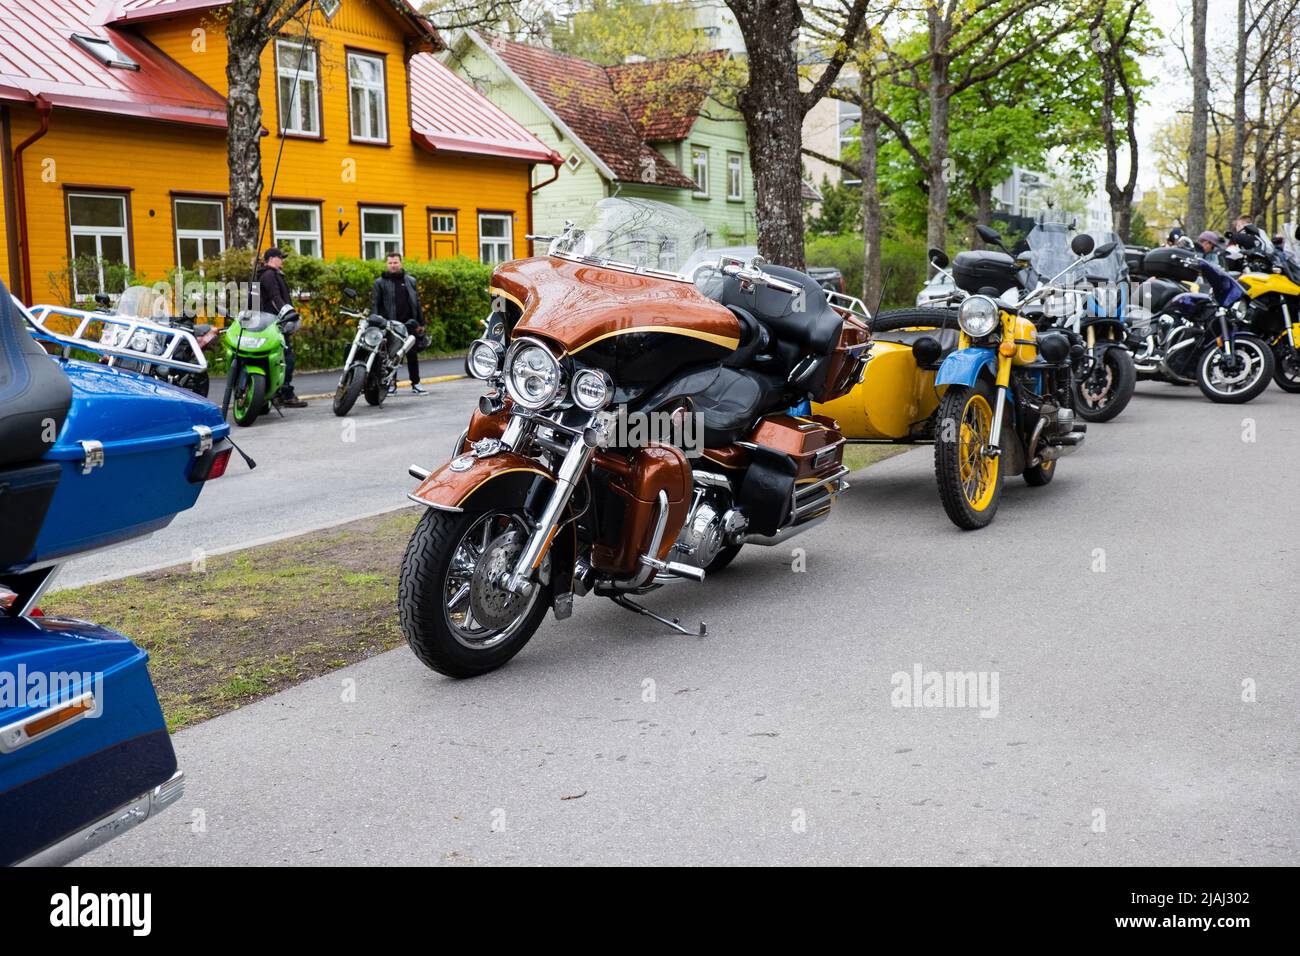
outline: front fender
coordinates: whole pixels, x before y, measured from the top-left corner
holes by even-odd
[[[958,385],[972,387],[977,383],[982,372],[987,369],[990,375],[995,377],[997,370],[997,351],[990,348],[968,348],[953,351],[945,358],[936,375],[935,385]]]
[[[554,485],[555,477],[538,462],[511,452],[500,452],[484,458],[476,458],[469,455],[460,456],[431,473],[408,497],[417,503],[443,511],[462,512],[472,497],[477,505],[481,500],[493,504],[523,505],[537,482]],[[472,463],[467,469],[458,471],[452,468],[454,462],[461,462],[472,457]]]
[[[408,497],[415,502],[440,511],[459,513],[468,508],[523,508],[534,516],[540,512],[555,486],[555,477],[538,462],[505,450],[482,459],[468,455],[459,456],[433,472]],[[571,593],[574,568],[577,556],[576,523],[571,520],[571,512],[566,508],[560,531],[549,544],[551,584],[555,595]],[[460,472],[453,469],[451,464],[471,458],[473,464]]]

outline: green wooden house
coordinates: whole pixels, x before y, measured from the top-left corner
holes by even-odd
[[[541,48],[463,30],[444,54],[444,62],[565,160],[557,172],[544,166],[534,169],[533,228],[537,234],[553,234],[603,198],[614,195],[659,200],[687,210],[704,222],[714,247],[752,243],[756,230],[752,174],[743,119],[711,96],[708,88],[727,54],[719,51],[691,58],[689,71],[682,60],[644,61],[609,67]]]

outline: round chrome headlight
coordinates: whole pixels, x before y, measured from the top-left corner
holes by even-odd
[[[513,401],[525,408],[537,410],[552,404],[559,396],[563,385],[561,368],[558,361],[546,347],[535,339],[519,339],[512,345],[506,357],[506,388]]]
[[[973,295],[964,300],[959,308],[958,321],[961,328],[970,338],[981,338],[990,334],[997,327],[999,316],[999,307],[991,297],[980,295]]]
[[[471,346],[467,354],[466,367],[468,374],[477,379],[486,380],[496,375],[501,369],[502,350],[500,344],[480,339],[475,341]]]
[[[570,391],[574,403],[580,408],[589,412],[595,412],[607,406],[611,396],[612,384],[605,373],[597,370],[586,369],[574,376]]]
[[[373,327],[366,330],[362,336],[362,342],[364,346],[372,350],[378,349],[384,343],[384,334],[383,330]]]

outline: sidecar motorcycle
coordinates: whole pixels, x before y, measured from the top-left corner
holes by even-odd
[[[1058,459],[1076,451],[1085,439],[1087,425],[1075,418],[1073,374],[1084,349],[1059,331],[1039,332],[1034,323],[1046,298],[1066,291],[1055,285],[1061,274],[1045,278],[1033,291],[1022,295],[1021,267],[1011,255],[994,250],[958,253],[952,269],[955,308],[926,307],[881,314],[872,324],[873,342],[861,381],[847,395],[812,406],[815,412],[837,419],[849,441],[935,444],[935,471],[941,501],[951,521],[967,531],[990,524],[999,504],[1003,477],[1018,474],[1031,486],[1044,486],[1053,479]],[[1105,258],[1115,247],[1108,243],[1094,250],[1080,248],[1065,271],[1090,258]],[[941,271],[949,264],[942,250],[930,250],[930,261]]]
[[[0,864],[59,865],[97,847],[155,814],[181,796],[182,777],[146,665],[147,655],[124,636],[89,622],[43,616],[37,605],[62,561],[156,531],[194,504],[205,482],[225,473],[232,449],[219,408],[205,399],[149,376],[65,357],[74,350],[131,359],[132,320],[97,315],[94,320],[122,325],[108,342],[81,323],[68,335],[41,326],[0,284]],[[66,356],[52,357],[38,343],[38,339]]]

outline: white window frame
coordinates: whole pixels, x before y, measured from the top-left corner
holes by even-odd
[[[690,150],[691,158],[692,180],[695,184],[694,197],[706,198],[709,196],[709,186],[710,166],[709,148],[691,145]],[[703,188],[701,188],[699,172],[703,169]]]
[[[742,153],[728,152],[727,157],[727,200],[732,201],[744,201],[744,161]]]
[[[226,249],[225,225],[226,225],[224,201],[194,197],[178,196],[173,199],[173,219],[176,247],[176,260],[178,265],[182,264],[181,243],[184,239],[198,240],[200,259],[209,258],[203,254],[203,244],[205,240],[218,240],[218,255]],[[178,207],[183,204],[216,206],[219,212],[219,225],[217,229],[194,229],[182,228],[179,224]]]
[[[99,291],[104,291],[105,286],[103,264],[102,238],[106,236],[121,238],[123,256],[122,263],[127,269],[131,269],[130,227],[129,208],[126,194],[111,192],[76,191],[67,193],[65,204],[69,234],[69,250],[73,261],[77,258],[76,247],[76,237],[89,237],[95,239]],[[123,226],[119,227],[91,226],[75,226],[72,219],[72,201],[76,198],[111,199],[120,202]],[[82,292],[76,288],[76,269],[72,268],[73,297],[77,299],[82,298]]]
[[[323,256],[323,238],[321,232],[321,207],[311,203],[273,202],[271,211],[273,240],[277,246],[286,246],[301,255],[306,255],[319,258]],[[282,210],[305,210],[309,212],[315,224],[315,232],[298,230],[280,230],[275,215]],[[304,241],[314,242],[316,251],[303,251],[302,245]]]
[[[514,218],[512,214],[479,212],[478,217],[478,234],[480,261],[489,265],[513,260],[513,237]],[[505,237],[488,237],[484,235],[483,226],[486,221],[502,221],[506,224]],[[500,252],[501,258],[490,258],[485,255],[490,247],[494,256]]]
[[[362,205],[359,213],[361,240],[361,254],[363,259],[380,260],[386,258],[387,254],[394,251],[404,255],[404,224],[403,209],[389,206],[366,206]],[[379,214],[396,216],[396,232],[372,232],[367,230],[366,225],[367,214]],[[368,255],[366,246],[371,243],[378,243],[377,255]]]
[[[322,136],[319,90],[319,61],[315,45],[310,42],[304,45],[300,40],[286,39],[277,39],[275,43],[276,89],[278,101],[279,117],[284,134],[317,137]],[[287,48],[295,54],[301,53],[303,64],[310,63],[310,70],[304,68],[297,71],[296,82],[293,71],[281,70],[280,51]],[[298,127],[296,123],[302,103],[309,104],[311,127]],[[290,92],[294,107],[290,112],[283,85],[286,80],[292,85]],[[294,126],[286,121],[293,120]]]
[[[389,140],[388,127],[386,80],[387,78],[385,57],[359,52],[348,52],[346,60],[348,87],[349,130],[351,139],[358,142],[386,144]],[[373,118],[373,111],[377,111],[380,129],[378,137],[357,133],[357,126],[358,115],[354,109],[353,94],[354,89],[361,89],[370,94],[377,94],[378,100],[377,108],[369,95],[362,99],[365,106],[363,119],[367,121]],[[359,60],[367,60],[375,62],[379,66],[380,80],[376,83],[355,79],[352,74],[352,63]],[[364,122],[361,129],[369,129],[370,123]]]
[[[457,213],[454,211],[432,211],[430,214],[430,233],[433,235],[456,235],[457,229]],[[435,227],[436,220],[446,220],[450,222],[450,228],[446,229],[440,229]]]

